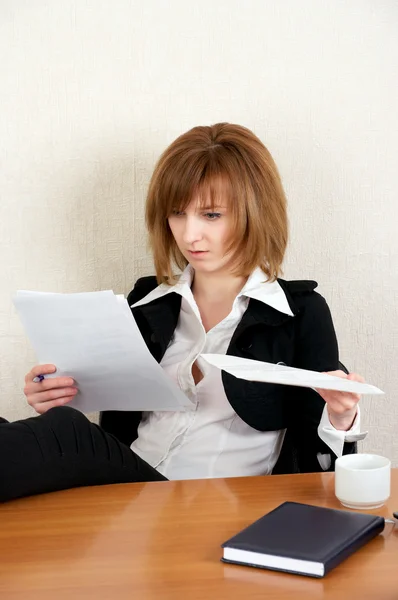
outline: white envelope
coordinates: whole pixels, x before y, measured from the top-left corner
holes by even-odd
[[[203,354],[200,356],[210,364],[231,374],[238,378],[255,381],[287,385],[331,390],[361,394],[361,395],[370,394],[379,395],[385,392],[372,385],[349,380],[313,371],[295,368],[287,366],[226,355],[212,354]]]

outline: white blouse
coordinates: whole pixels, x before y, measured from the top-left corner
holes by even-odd
[[[212,353],[225,354],[232,336],[248,305],[250,298],[255,298],[288,315],[293,316],[284,292],[278,282],[267,282],[265,274],[258,268],[254,271],[234,301],[231,313],[222,321],[206,333],[194,298],[191,291],[193,269],[188,265],[178,283],[172,287],[162,284],[133,306],[145,304],[170,292],[179,293],[182,297],[181,309],[176,329],[170,344],[160,364],[192,402],[192,410],[184,412],[145,412],[138,429],[138,437],[131,446],[135,452],[169,479],[187,479],[244,476],[270,474],[277,460],[283,441],[285,430],[260,432],[246,424],[235,412],[227,399],[222,382],[220,370],[211,366],[198,356],[202,353]],[[337,455],[341,455],[344,442],[358,440],[359,426],[359,413],[350,432],[338,431],[331,425],[325,406],[318,432],[319,436]],[[192,374],[192,366],[195,360],[203,375],[202,379],[196,386]],[[325,470],[330,463],[330,455],[319,455],[319,462]]]

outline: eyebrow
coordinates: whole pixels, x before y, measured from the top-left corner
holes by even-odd
[[[209,210],[222,209],[227,208],[226,206],[216,205],[214,206],[202,206],[201,205],[200,210]]]

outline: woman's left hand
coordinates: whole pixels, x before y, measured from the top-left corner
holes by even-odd
[[[360,395],[358,394],[322,389],[317,389],[317,391],[328,405],[328,413],[330,422],[336,429],[346,431],[350,429],[355,419],[357,412],[357,405],[360,399]],[[364,383],[364,378],[355,373],[347,374],[340,369],[335,371],[327,372],[326,374]]]

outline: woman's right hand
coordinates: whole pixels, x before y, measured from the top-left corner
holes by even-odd
[[[51,378],[46,378],[40,382],[36,383],[32,380],[40,375],[52,374],[56,372],[55,365],[48,364],[44,365],[38,365],[32,368],[25,378],[25,382],[24,393],[30,406],[34,408],[37,413],[42,414],[54,407],[63,405],[69,402],[76,394],[78,390],[73,379],[67,376]]]

